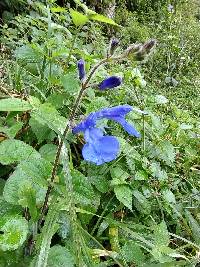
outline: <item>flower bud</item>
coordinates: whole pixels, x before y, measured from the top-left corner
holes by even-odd
[[[86,76],[85,69],[85,63],[83,59],[80,59],[77,64],[79,76],[79,79],[82,81],[85,77]]]
[[[119,45],[120,42],[119,41],[117,38],[112,38],[110,43],[109,50],[108,54],[111,56],[112,56]]]
[[[98,86],[99,89],[101,90],[110,89],[114,88],[118,86],[122,83],[122,78],[117,76],[109,76],[111,77],[107,78],[101,82]]]

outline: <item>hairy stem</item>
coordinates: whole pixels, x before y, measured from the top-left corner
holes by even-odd
[[[45,198],[41,212],[41,217],[39,221],[39,225],[40,225],[43,219],[43,217],[47,209],[48,205],[49,196],[51,192],[56,174],[58,166],[60,155],[64,140],[66,137],[71,127],[72,122],[74,119],[80,103],[82,99],[84,91],[88,88],[88,85],[92,77],[96,71],[99,67],[109,61],[108,60],[107,58],[106,58],[97,63],[91,70],[87,78],[84,83],[83,83],[75,102],[75,103],[69,116],[69,120],[63,133],[57,150],[56,155],[54,162],[49,185],[46,193]]]

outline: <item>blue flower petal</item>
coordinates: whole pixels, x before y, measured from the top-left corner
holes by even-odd
[[[96,116],[95,112],[94,112],[90,114],[85,120],[80,123],[75,127],[72,130],[73,133],[75,134],[80,132],[84,132],[86,129],[95,127],[96,123]]]
[[[82,80],[84,79],[86,75],[85,68],[85,63],[83,59],[80,59],[77,63],[78,71],[79,75],[79,79]]]
[[[120,105],[118,106],[109,108],[105,108],[96,113],[97,118],[106,118],[110,119],[111,117],[111,120],[114,115],[114,117],[119,116],[124,116],[128,113],[133,110],[133,107],[129,105]]]
[[[84,134],[84,138],[86,142],[91,143],[92,143],[97,140],[103,137],[103,131],[101,129],[97,128],[93,128],[89,129],[86,129]]]
[[[95,163],[96,165],[100,165],[106,162],[109,162],[115,159],[116,159],[119,149],[119,143],[117,139],[113,136],[103,136],[103,137],[97,140],[92,143],[89,143],[85,144],[82,150],[82,154],[85,160]]]
[[[122,78],[117,76],[112,76],[110,77],[109,77],[104,80],[100,83],[98,87],[99,87],[100,90],[110,89],[114,88],[118,86],[122,83]]]
[[[140,137],[141,137],[140,133],[130,124],[122,117],[118,116],[119,117],[113,117],[112,119],[117,122],[121,124],[124,129],[125,130],[131,135],[139,138]]]

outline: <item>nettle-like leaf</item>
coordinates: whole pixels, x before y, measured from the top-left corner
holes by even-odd
[[[120,185],[115,185],[114,188],[114,192],[116,196],[117,199],[125,206],[131,210],[132,210],[132,197],[133,193],[131,187],[130,189],[129,185],[122,184]]]
[[[0,125],[0,132],[2,132],[6,134],[9,138],[14,138],[18,132],[22,127],[23,126],[23,122],[17,121],[19,122],[15,122],[15,124],[10,127],[4,127],[6,126],[2,127]]]
[[[74,95],[77,93],[80,87],[80,84],[78,78],[77,73],[69,73],[67,74],[62,76],[61,79],[61,83],[63,86],[67,94]]]
[[[99,203],[99,196],[96,194],[95,193],[93,188],[88,178],[83,175],[83,174],[76,170],[74,170],[71,172],[74,189],[74,193],[76,202],[83,205],[88,205],[97,206]]]
[[[15,250],[23,244],[26,239],[28,232],[28,222],[23,218],[19,216],[8,216],[4,217],[0,217],[0,231],[4,233],[0,233],[0,249],[4,251],[11,250]]]
[[[127,241],[123,247],[121,252],[125,258],[127,262],[133,262],[137,264],[138,265],[140,265],[145,262],[145,256],[140,247],[136,242],[131,240],[132,241]]]
[[[6,98],[8,99],[4,99],[0,100],[0,111],[4,111],[8,112],[15,111],[27,111],[32,109],[32,107],[30,103],[24,100],[17,98]]]
[[[24,160],[32,160],[41,158],[41,155],[33,148],[29,145],[19,140],[9,139],[0,143],[0,163],[4,165],[13,164],[13,163],[17,163]]]
[[[33,188],[36,192],[36,202],[38,206],[43,202],[48,184],[47,180],[50,176],[52,168],[52,164],[41,158],[39,159],[34,159],[21,162],[13,173],[8,179],[5,185],[3,195],[6,201],[12,204],[16,204],[24,206],[23,200],[24,196],[23,190],[29,190],[26,188]],[[22,203],[19,202],[22,201]]]
[[[67,121],[65,117],[61,116],[57,110],[49,103],[44,103],[32,112],[31,113],[31,117],[36,120],[39,124],[47,126],[58,134],[61,135],[61,134],[64,130],[66,126]]]
[[[29,124],[31,127],[31,129],[36,136],[39,144],[43,142],[44,140],[47,141],[52,141],[56,136],[55,132],[50,129],[47,124],[43,124],[39,123],[36,119],[30,117]]]
[[[53,144],[46,144],[40,148],[39,151],[42,156],[42,157],[48,161],[53,163],[54,162],[57,149],[57,146]]]
[[[149,202],[145,196],[140,192],[137,190],[133,190],[133,197],[134,195],[133,201],[134,205],[141,213],[148,214],[151,212],[151,206]]]
[[[170,237],[168,232],[166,223],[164,221],[159,224],[160,225],[155,226],[154,233],[154,237],[155,245],[158,246],[168,246],[170,242]]]
[[[68,266],[72,267],[75,266],[75,262],[73,257],[72,255],[67,248],[63,247],[59,245],[58,245],[51,247],[49,251],[48,261],[47,263],[47,267],[63,267]]]
[[[151,143],[149,143],[147,149],[148,149],[148,153],[150,158],[154,158],[159,159],[163,161],[168,165],[171,166],[175,159],[175,149],[173,145],[167,140],[162,140],[162,141],[155,145]]]
[[[75,10],[71,9],[70,10],[70,14],[72,18],[73,23],[77,26],[82,26],[88,22],[89,20],[90,19],[86,16],[88,15],[85,15]]]

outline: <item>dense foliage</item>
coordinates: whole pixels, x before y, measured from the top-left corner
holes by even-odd
[[[69,2],[65,5],[64,1],[15,1],[16,6],[10,1],[3,0],[1,4],[2,12],[0,71],[0,255],[0,266],[62,267],[83,266],[122,266],[155,267],[197,266],[200,262],[200,217],[199,206],[200,202],[199,181],[200,167],[199,96],[200,76],[199,68],[200,52],[199,48],[200,38],[199,6],[197,1],[144,1],[116,1],[114,20],[105,16],[110,1],[87,1],[87,6],[78,0]],[[111,35],[116,37],[110,40]]]

